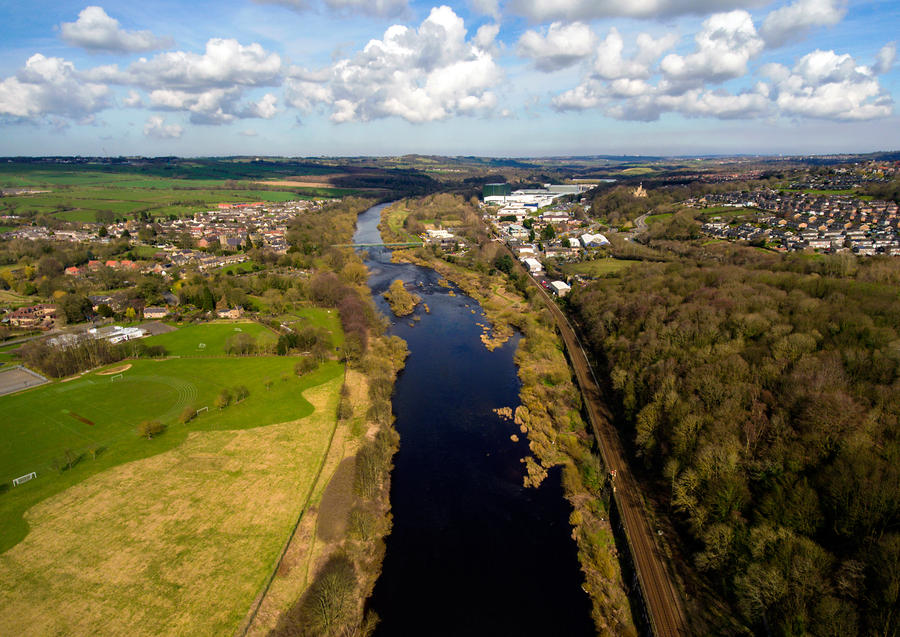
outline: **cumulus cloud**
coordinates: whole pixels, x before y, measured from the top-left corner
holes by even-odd
[[[767,64],[761,71],[772,80],[774,100],[781,112],[791,115],[832,120],[866,120],[889,116],[893,111],[893,99],[880,85],[872,68],[858,65],[849,54],[838,55],[833,51],[816,50],[806,55],[791,70],[780,64]]]
[[[125,107],[134,108],[143,107],[143,100],[138,92],[134,90],[129,90],[127,95],[122,102]]]
[[[183,133],[183,129],[180,125],[174,124],[166,124],[163,117],[155,115],[149,117],[144,127],[144,135],[150,137],[158,139],[177,139],[181,137]]]
[[[207,42],[204,53],[179,51],[163,53],[149,59],[143,57],[122,70],[116,65],[99,66],[83,74],[91,80],[142,88],[149,92],[150,108],[188,111],[192,123],[209,124],[226,124],[238,118],[257,117],[272,118],[277,112],[275,95],[267,94],[260,102],[247,104],[241,103],[246,90],[260,87],[281,85],[283,80],[283,64],[280,55],[266,51],[260,44],[243,45],[232,39],[212,39]]]
[[[593,67],[594,73],[597,77],[613,80],[621,78],[644,78],[650,76],[650,68],[658,59],[663,52],[673,47],[677,41],[677,37],[673,34],[656,39],[645,33],[639,34],[636,41],[638,48],[634,56],[629,59],[624,59],[622,55],[624,48],[624,41],[617,29],[613,27],[597,49]]]
[[[555,22],[542,32],[531,30],[525,32],[518,41],[517,52],[519,56],[532,59],[535,67],[540,71],[550,72],[569,67],[591,55],[595,40],[594,34],[588,25],[578,22],[567,24]]]
[[[121,28],[119,22],[108,15],[101,6],[88,6],[80,12],[77,21],[60,25],[61,38],[69,44],[82,47],[90,51],[121,52],[143,52],[169,47],[173,42],[168,38],[159,38],[149,31],[127,31]]]
[[[880,49],[876,57],[875,71],[879,74],[885,74],[889,72],[893,66],[896,59],[897,52],[896,43],[891,42]]]
[[[700,31],[695,36],[697,47],[695,51],[687,55],[669,54],[660,62],[660,68],[672,84],[686,89],[696,87],[708,82],[718,82],[746,75],[749,60],[762,51],[764,43],[757,33],[750,14],[742,10],[737,10],[732,12],[715,14],[705,20]]]
[[[28,119],[36,119],[45,116],[59,116],[80,119],[87,117],[108,106],[109,88],[101,83],[83,82],[73,63],[60,58],[35,54],[28,59],[24,68],[15,75],[0,81],[0,116]]]
[[[581,0],[512,0],[505,5],[508,10],[538,23],[559,20],[571,21],[580,20],[586,21],[614,17],[650,18],[689,14],[704,14],[736,8],[746,8],[768,4],[770,0]]]
[[[340,14],[347,14],[358,13],[376,17],[395,17],[405,12],[408,7],[407,0],[324,0],[324,7]],[[261,4],[277,4],[300,12],[317,9],[320,5],[311,0],[253,0]]]
[[[311,77],[289,79],[286,94],[288,103],[304,111],[322,104],[331,109],[331,119],[335,122],[363,121],[394,116],[416,123],[440,120],[456,115],[473,114],[493,109],[497,98],[489,89],[501,80],[501,72],[488,48],[492,46],[483,32],[473,39],[469,39],[462,19],[446,6],[433,8],[417,30],[398,25],[389,27],[381,40],[371,40],[354,58],[338,60],[330,67],[327,81],[314,81]]]
[[[245,86],[271,86],[281,84],[282,60],[277,53],[268,53],[260,44],[241,45],[237,40],[213,38],[208,41],[202,54],[180,51],[162,53],[150,59],[142,58],[121,71],[116,65],[93,68],[87,75],[102,81],[135,85],[150,89],[158,88],[181,89],[203,89],[212,87]]]
[[[766,17],[760,29],[760,33],[765,41],[767,46],[774,47],[780,46],[790,41],[796,41],[805,37],[808,32],[816,27],[837,25],[846,14],[845,2],[841,0],[798,0],[796,2],[773,11]]]

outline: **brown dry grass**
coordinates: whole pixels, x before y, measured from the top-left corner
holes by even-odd
[[[106,471],[38,504],[25,515],[32,531],[22,542],[0,556],[0,634],[21,635],[76,634],[226,634],[234,631],[268,576],[314,480],[333,429],[341,379],[337,378],[304,393],[317,410],[309,417],[297,421],[242,431],[193,432],[179,448]]]
[[[116,374],[121,373],[128,370],[132,367],[132,363],[125,364],[110,368],[96,373],[98,375],[112,375]]]

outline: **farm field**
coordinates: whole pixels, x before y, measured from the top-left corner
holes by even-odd
[[[251,260],[239,263],[231,264],[220,268],[220,271],[226,275],[231,274],[233,275],[247,273],[254,271],[255,266],[258,270],[259,266]]]
[[[600,277],[616,273],[632,265],[633,261],[614,259],[597,259],[597,260],[565,264],[561,266],[564,272],[568,274],[578,274],[586,276]]]
[[[245,404],[199,418],[193,432],[171,430],[153,441],[139,440],[156,455],[124,463],[79,480],[78,484],[41,501],[25,514],[32,531],[20,542],[0,555],[0,634],[35,635],[58,634],[233,634],[271,571],[282,546],[316,482],[336,425],[336,409],[343,377],[340,366],[332,363],[301,379],[277,380],[270,393],[254,385]],[[292,359],[236,359],[232,361],[193,359],[146,365],[186,365],[198,385],[206,374],[245,379],[249,387],[260,372],[239,367],[253,360],[291,365]],[[78,472],[82,465],[103,462],[103,456],[85,461],[66,473]],[[228,363],[236,364],[221,373],[214,371]],[[41,483],[38,479],[16,489]]]
[[[141,341],[149,346],[162,345],[168,350],[169,356],[188,357],[217,357],[226,356],[225,347],[228,338],[240,333],[250,334],[261,344],[274,344],[277,340],[277,336],[269,329],[258,323],[247,321],[241,322],[208,323],[185,326],[175,331],[146,338]]]

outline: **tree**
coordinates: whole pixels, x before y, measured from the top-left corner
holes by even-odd
[[[214,403],[215,407],[219,409],[223,409],[230,405],[233,399],[231,391],[227,388],[223,388],[217,396]]]
[[[547,224],[541,231],[541,239],[545,241],[549,241],[553,240],[556,236],[556,232],[554,228],[551,224]]]
[[[145,420],[138,425],[138,433],[140,437],[144,437],[149,440],[156,436],[157,436],[164,432],[166,428],[162,423],[156,420]]]

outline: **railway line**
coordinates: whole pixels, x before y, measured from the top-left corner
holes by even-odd
[[[601,389],[589,362],[587,355],[567,317],[537,281],[529,275],[529,279],[536,288],[553,316],[563,340],[581,390],[587,413],[607,470],[616,472],[613,495],[622,523],[653,634],[659,637],[680,637],[690,635],[683,603],[667,558],[661,550],[645,513],[640,487],[629,467],[626,455],[608,409],[603,401]],[[518,265],[518,260],[510,253]]]

